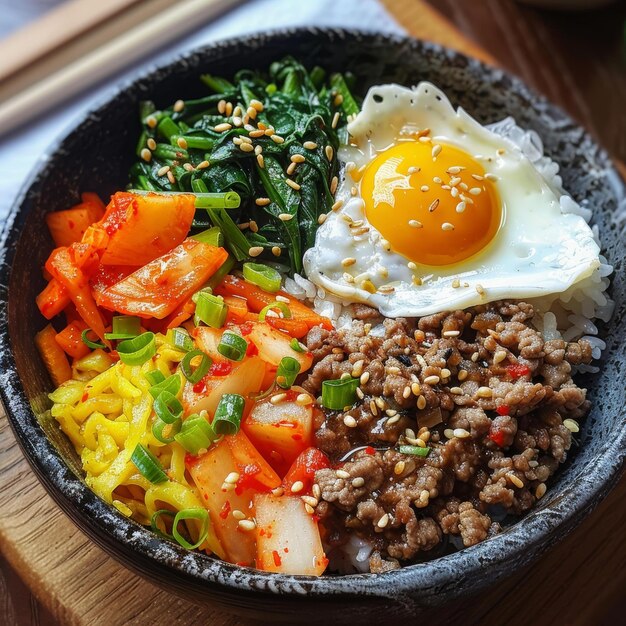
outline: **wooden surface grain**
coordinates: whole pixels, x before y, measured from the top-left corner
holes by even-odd
[[[83,536],[50,500],[21,455],[4,416],[0,413],[0,624],[33,625],[74,624],[78,625],[155,624],[199,624],[233,625],[245,622],[186,602],[158,589],[124,569]],[[625,11],[622,3],[594,15],[574,16],[543,12],[520,6],[510,0],[435,0],[383,0],[389,11],[415,36],[435,40],[511,70],[566,109],[592,131],[612,153],[626,159],[626,74],[620,47]],[[611,494],[583,524],[532,568],[523,571],[477,597],[421,618],[432,624],[460,623],[465,624],[618,624],[626,609],[626,543],[622,540],[625,518],[626,480],[622,479]],[[460,29],[454,29],[432,7],[436,7]]]

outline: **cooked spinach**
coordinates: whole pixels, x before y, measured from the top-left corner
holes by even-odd
[[[224,234],[227,246],[239,261],[252,254],[274,258],[287,256],[292,273],[301,271],[303,253],[313,245],[320,215],[329,211],[333,203],[332,181],[338,172],[337,149],[347,138],[346,122],[360,110],[350,90],[351,77],[337,74],[328,77],[322,68],[316,67],[309,71],[295,59],[288,57],[271,65],[267,73],[248,70],[240,70],[231,80],[210,75],[200,76],[202,83],[214,93],[202,98],[177,103],[159,111],[151,101],[140,105],[142,132],[137,148],[138,161],[130,169],[130,187],[158,191],[236,191],[242,198],[240,209],[233,210],[198,211],[193,225],[198,229],[219,225]]]

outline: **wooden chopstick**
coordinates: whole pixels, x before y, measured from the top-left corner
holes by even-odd
[[[15,94],[1,101],[0,108],[0,136],[7,133],[96,83],[202,25],[222,12],[238,4],[242,0],[186,0],[173,3],[166,1],[169,8],[157,12],[115,38],[107,40],[104,44],[86,53]],[[142,0],[135,7],[145,4],[156,4],[157,0],[149,2]],[[135,4],[126,0],[128,6]],[[95,3],[89,0],[90,7]]]

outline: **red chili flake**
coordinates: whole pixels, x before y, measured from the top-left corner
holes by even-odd
[[[89,394],[86,390],[81,397],[81,402],[83,402],[87,401],[89,397]]]
[[[530,369],[528,366],[521,364],[511,364],[506,367],[508,374],[513,378],[519,378],[526,375],[530,374]]]
[[[505,435],[504,431],[500,430],[495,430],[490,432],[488,438],[495,442],[499,447],[503,447],[505,443]]]
[[[375,450],[373,447],[369,446],[367,446],[364,450],[365,453],[369,455],[374,455],[376,451]]]
[[[218,362],[214,362],[209,370],[208,375],[213,376],[225,376],[229,374],[232,370],[233,366],[230,362],[226,361],[222,361]]]
[[[231,510],[230,500],[227,500],[222,507],[222,508],[219,514],[220,517],[225,520],[228,516]]]
[[[504,405],[500,405],[496,408],[496,412],[501,416],[508,416],[510,412],[510,407],[507,405],[502,404]]]
[[[303,438],[301,434],[296,433],[297,434],[294,434],[290,437],[295,441],[301,441]]]
[[[270,488],[255,478],[259,474],[261,473],[261,468],[255,464],[249,464],[238,467],[240,476],[235,489],[235,494],[240,495],[247,489],[253,489],[257,491],[266,492],[270,490]]]
[[[246,321],[248,322],[245,322],[239,326],[240,330],[242,336],[245,336],[251,333],[254,326],[254,323],[250,321]]]
[[[193,385],[193,392],[197,394],[201,394],[205,392],[206,388],[205,380],[204,378],[199,381]]]
[[[282,564],[282,560],[279,554],[276,550],[273,550],[272,554],[275,566],[278,567]]]
[[[259,352],[257,347],[254,343],[250,342],[249,341],[246,351],[246,356],[250,356],[249,357],[258,355]]]
[[[285,546],[284,551],[285,553],[289,553],[289,549],[286,547]]]

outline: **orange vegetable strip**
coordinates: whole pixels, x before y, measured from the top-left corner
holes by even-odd
[[[90,351],[89,347],[82,341],[82,333],[86,326],[83,322],[74,321],[70,323],[60,332],[56,335],[55,339],[58,345],[70,356],[76,359],[86,356]]]
[[[246,299],[251,310],[258,313],[266,306],[276,301],[277,294],[289,301],[287,305],[290,309],[293,319],[298,319],[304,321],[309,328],[319,325],[329,330],[333,328],[332,323],[330,319],[319,315],[297,299],[282,291],[275,293],[266,292],[255,285],[235,276],[229,275],[215,288],[214,293],[221,295],[230,295],[242,297]]]
[[[50,213],[45,216],[46,222],[56,246],[68,246],[73,243],[81,240],[86,230],[92,223],[98,219],[97,212],[94,212],[92,205],[86,204],[81,204],[69,209]]]
[[[106,209],[105,205],[101,199],[98,195],[92,192],[82,192],[81,195],[82,202],[90,204],[93,206],[96,217],[94,220],[95,221],[102,219]]]
[[[195,303],[189,298],[184,302],[171,314],[164,320],[166,329],[179,327],[179,326],[193,315],[195,311]]]
[[[48,284],[37,297],[36,302],[39,309],[43,316],[47,319],[51,319],[63,311],[70,302],[70,298],[66,289],[56,279],[52,278]]]
[[[266,316],[265,320],[269,325],[276,329],[284,332],[295,338],[299,339],[303,337],[308,333],[309,327],[304,320],[280,318]]]
[[[55,339],[56,333],[52,326],[49,323],[44,329],[35,335],[35,344],[38,350],[55,386],[58,386],[72,377],[72,372],[67,358],[64,352]]]

